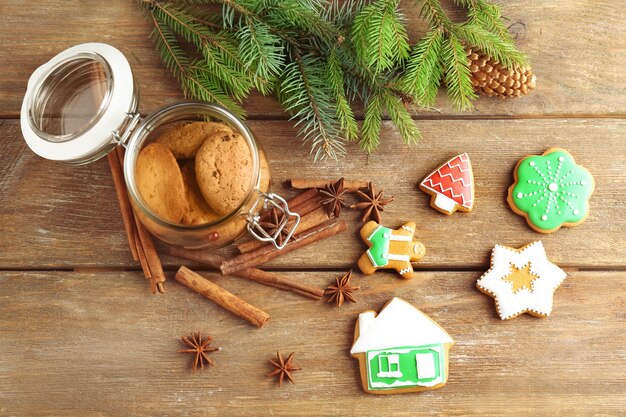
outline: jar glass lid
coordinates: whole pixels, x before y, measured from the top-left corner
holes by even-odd
[[[76,163],[89,162],[103,155],[115,146],[114,131],[119,130],[126,122],[129,114],[136,110],[136,97],[133,78],[129,63],[121,52],[112,46],[100,43],[88,43],[75,46],[62,52],[40,67],[31,75],[21,109],[21,126],[24,137],[29,147],[37,154],[47,159]]]

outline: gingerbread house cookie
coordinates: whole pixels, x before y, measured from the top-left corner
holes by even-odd
[[[386,304],[378,315],[375,311],[367,311],[360,314],[356,323],[354,341],[350,354],[359,361],[363,389],[369,394],[392,394],[436,389],[445,385],[448,379],[449,351],[454,343],[450,335],[429,317],[409,303],[396,297]]]

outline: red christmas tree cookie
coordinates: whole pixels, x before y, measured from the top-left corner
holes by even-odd
[[[419,188],[426,193],[431,195],[431,206],[435,209],[445,214],[450,215],[456,211],[469,212],[473,209],[474,201],[474,183],[471,163],[467,153],[463,153],[449,160],[430,174],[419,184]]]

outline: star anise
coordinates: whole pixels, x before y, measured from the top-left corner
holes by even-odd
[[[368,186],[364,192],[357,189],[357,193],[361,201],[358,203],[351,206],[349,208],[365,210],[361,219],[363,223],[369,219],[375,220],[377,223],[381,223],[381,212],[384,211],[384,206],[393,201],[395,197],[383,198],[384,190],[382,190],[376,193],[373,183],[369,182]]]
[[[267,220],[259,223],[259,226],[263,228],[269,235],[273,236],[276,231],[279,227],[284,217],[284,213],[279,214],[279,210],[272,208],[270,212],[270,218]],[[284,226],[279,235],[276,239],[278,245],[282,245],[284,239],[286,239],[293,224],[293,220],[288,220],[287,224]]]
[[[280,352],[277,351],[277,360],[269,360],[269,362],[275,369],[267,375],[271,377],[278,375],[278,386],[281,386],[283,381],[285,377],[295,385],[292,375],[293,372],[301,370],[301,368],[297,367],[292,364],[293,357],[295,356],[295,352],[291,353],[285,361],[283,357]]]
[[[344,178],[342,178],[334,183],[329,183],[323,188],[319,190],[323,197],[321,201],[321,205],[328,206],[330,213],[334,214],[335,217],[339,217],[340,212],[342,207],[349,207],[345,200],[347,189],[344,188]]]
[[[195,353],[195,357],[192,366],[192,371],[195,372],[198,366],[203,369],[205,363],[211,367],[215,364],[207,355],[206,353],[220,350],[220,348],[209,347],[213,339],[209,335],[204,340],[199,332],[197,333],[193,333],[188,337],[181,337],[182,342],[189,348],[177,350],[180,353]]]
[[[328,286],[324,292],[324,295],[328,297],[327,303],[330,303],[334,301],[340,307],[342,306],[345,300],[356,303],[356,299],[354,297],[352,293],[360,288],[351,285],[352,270],[350,270],[341,277],[336,278],[336,284]]]

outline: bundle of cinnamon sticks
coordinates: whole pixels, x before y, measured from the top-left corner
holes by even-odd
[[[135,215],[128,196],[123,170],[124,162],[124,150],[119,145],[107,155],[108,161],[112,175],[116,194],[119,202],[128,242],[133,259],[140,262],[145,278],[149,281],[151,290],[153,294],[157,292],[164,293],[164,288],[163,283],[166,279],[161,262],[153,242],[152,237]]]

